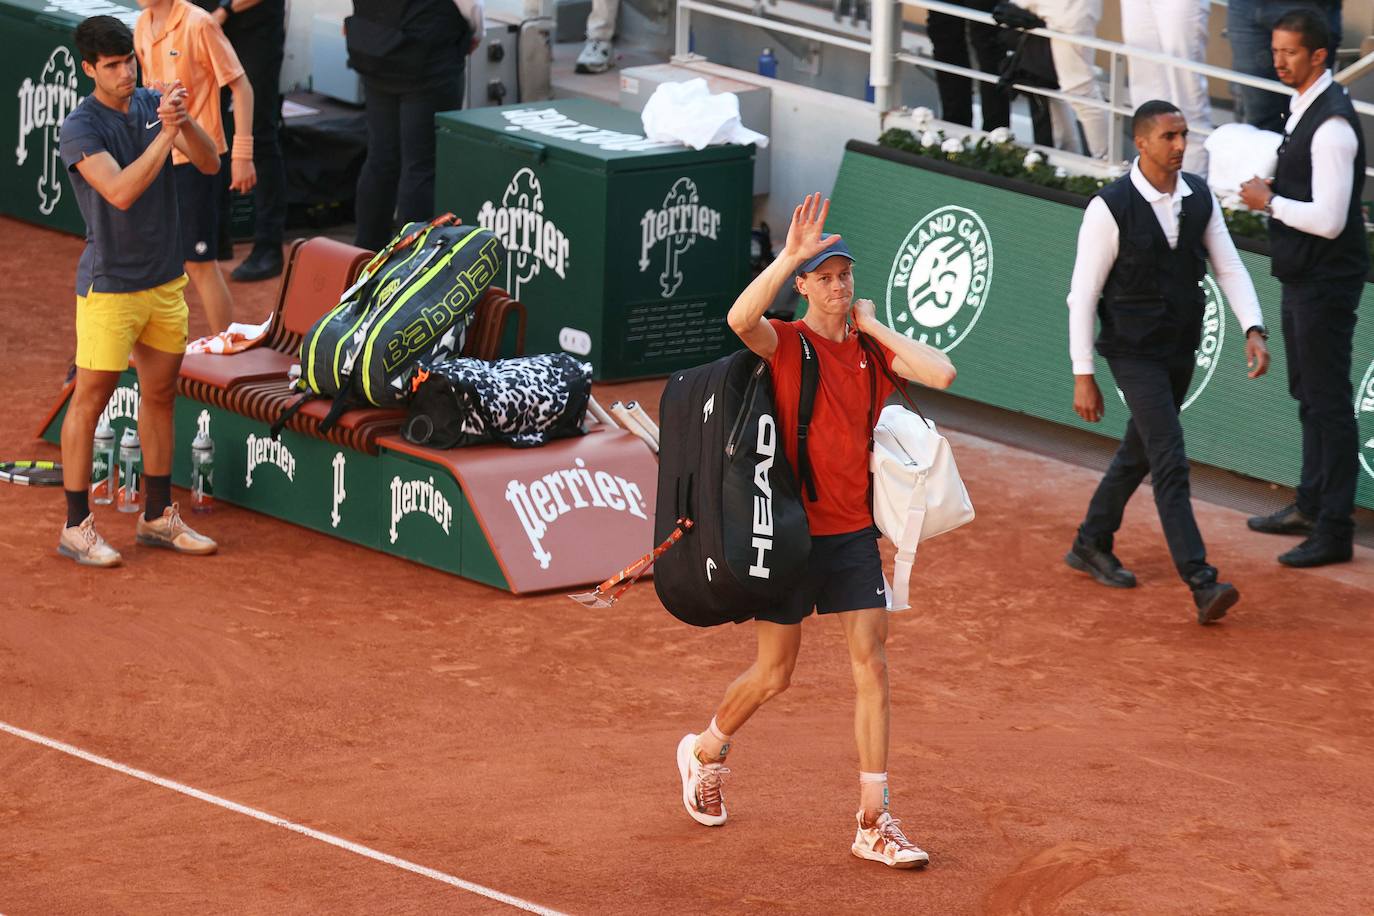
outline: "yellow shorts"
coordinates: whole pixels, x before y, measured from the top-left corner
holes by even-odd
[[[76,367],[102,371],[122,371],[128,367],[130,354],[137,342],[170,353],[183,353],[187,344],[188,310],[183,293],[189,279],[184,275],[154,288],[128,293],[88,292],[86,296],[76,296]]]

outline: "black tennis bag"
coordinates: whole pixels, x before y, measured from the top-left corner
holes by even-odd
[[[811,552],[809,529],[798,482],[787,459],[775,411],[771,378],[767,363],[746,349],[700,367],[673,373],[660,399],[660,458],[654,540],[661,543],[686,521],[693,523],[680,540],[654,563],[654,587],[665,608],[682,622],[703,627],[743,621],[776,606],[794,585]],[[808,405],[807,385],[813,392],[818,376],[814,354],[803,337],[804,374],[802,403]],[[801,418],[798,432],[803,444],[807,418]]]
[[[403,434],[410,442],[441,449],[498,442],[515,447],[536,447],[553,440],[581,435],[591,391],[592,366],[566,353],[526,356],[490,361],[460,357],[417,366],[412,377],[413,393]]]

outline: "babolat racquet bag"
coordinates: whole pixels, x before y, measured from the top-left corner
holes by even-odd
[[[799,485],[788,462],[774,404],[771,377],[767,363],[746,349],[701,367],[673,373],[660,400],[661,445],[654,541],[663,543],[677,528],[686,530],[681,539],[654,562],[654,586],[663,605],[679,620],[702,627],[746,620],[775,606],[793,588],[810,554],[810,534]],[[819,374],[815,356],[803,338],[803,406],[811,403]],[[803,447],[807,416],[799,421],[799,447]],[[799,462],[805,463],[804,448],[799,448]]]
[[[446,214],[429,223],[410,223],[367,264],[357,282],[342,295],[340,302],[313,325],[302,340],[300,389],[308,395],[291,406],[273,427],[276,431],[310,396],[332,397],[335,403],[319,427],[326,431],[347,407],[366,405],[392,407],[408,401],[410,369],[420,360],[440,360],[460,352],[476,306],[501,269],[505,250],[489,230],[454,224],[453,214]]]

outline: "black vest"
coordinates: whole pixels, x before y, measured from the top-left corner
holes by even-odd
[[[1183,197],[1177,244],[1172,250],[1149,202],[1134,188],[1129,173],[1106,186],[1099,193],[1117,223],[1119,234],[1118,256],[1106,280],[1098,307],[1100,326],[1096,349],[1104,356],[1169,359],[1192,353],[1199,343],[1206,297],[1200,283],[1206,272],[1205,231],[1213,211],[1213,197],[1204,180],[1193,174],[1179,173],[1193,193]]]
[[[1312,175],[1311,144],[1316,130],[1332,116],[1343,117],[1354,130],[1358,146],[1353,166],[1353,181],[1345,227],[1335,239],[1327,239],[1303,232],[1272,219],[1268,222],[1271,251],[1271,273],[1283,282],[1304,282],[1338,280],[1366,276],[1369,271],[1369,258],[1361,208],[1362,190],[1365,178],[1365,155],[1362,131],[1355,111],[1343,87],[1334,83],[1315,98],[1280,146],[1272,189],[1276,195],[1299,201],[1312,201],[1311,179]]]

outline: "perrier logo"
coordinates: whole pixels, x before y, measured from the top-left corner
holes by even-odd
[[[913,225],[895,254],[886,289],[887,324],[907,336],[949,352],[974,328],[989,295],[993,266],[993,255],[988,229],[977,212],[951,204],[928,213]]]
[[[1365,373],[1355,396],[1355,410],[1358,427],[1360,446],[1360,462],[1365,472],[1374,478],[1374,360]]]

